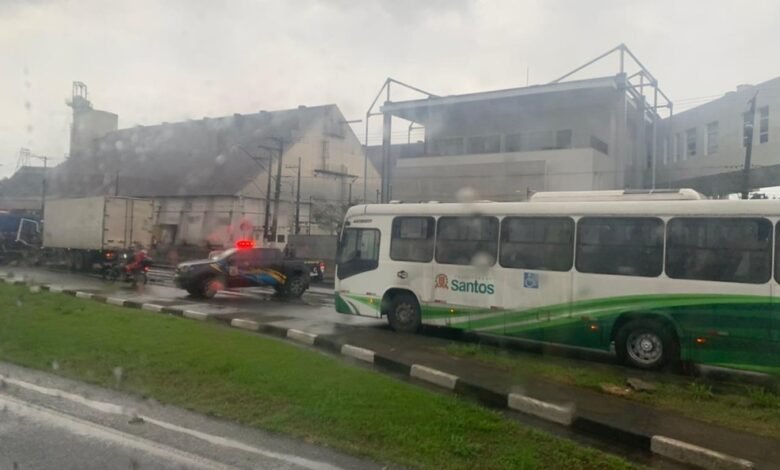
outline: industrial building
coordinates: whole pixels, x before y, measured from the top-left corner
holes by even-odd
[[[385,100],[376,112],[373,104],[366,116],[382,115],[384,137],[379,167],[383,177],[382,199],[456,201],[461,189],[468,188],[480,199],[501,200],[522,200],[534,191],[589,190],[644,187],[648,185],[649,167],[653,160],[655,134],[664,115],[670,115],[672,104],[660,89],[657,80],[625,46],[621,45],[555,81],[547,84],[459,95],[438,96],[410,87],[425,96],[418,100],[392,101],[390,86],[408,86],[392,79],[384,84]],[[390,140],[393,120],[399,118],[423,130],[424,140],[394,150]],[[614,75],[577,80],[567,80],[575,73],[611,55],[619,56],[620,66]]]
[[[690,187],[713,196],[721,196],[742,191],[744,183],[744,171],[747,137],[752,132],[751,162],[748,183],[751,188],[760,188],[780,185],[780,126],[777,113],[780,108],[780,77],[755,85],[742,85],[718,98],[674,115],[661,123],[657,145],[659,149],[657,172],[657,187]],[[749,114],[749,102],[754,96],[756,100],[752,120]],[[747,129],[751,121],[752,131]]]
[[[236,240],[248,238],[283,243],[293,233],[331,233],[335,228],[328,219],[339,218],[349,203],[353,184],[362,184],[360,175],[350,169],[361,169],[364,161],[362,148],[337,105],[325,105],[249,114],[120,129],[106,130],[109,119],[98,119],[102,136],[89,127],[94,119],[85,124],[78,118],[92,113],[74,109],[74,140],[70,158],[53,170],[49,184],[49,197],[82,197],[100,195],[114,195],[151,198],[156,201],[157,242],[162,247],[190,247],[201,250],[232,245]],[[374,172],[368,174],[371,184],[378,184],[378,175]]]
[[[743,190],[747,103],[756,95],[749,187],[780,186],[780,146],[776,135],[779,129],[770,109],[780,107],[780,77],[755,86],[745,85],[714,100],[677,114],[671,101],[659,87],[657,78],[622,44],[556,80],[546,84],[458,95],[438,96],[388,78],[366,116],[382,116],[383,144],[367,148],[367,158],[383,175],[382,199],[412,201],[454,201],[466,187],[471,197],[500,201],[523,200],[536,191],[658,188],[690,187],[715,198]],[[616,74],[577,80],[570,79],[594,64],[618,56]],[[390,88],[405,87],[423,95],[418,100],[393,101]],[[400,119],[409,134],[407,145],[390,141]],[[421,128],[425,137],[412,143],[411,130]]]

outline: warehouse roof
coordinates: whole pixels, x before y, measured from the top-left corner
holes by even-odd
[[[51,177],[51,195],[73,197],[112,194],[142,197],[212,195],[235,195],[264,172],[270,151],[257,146],[277,147],[276,139],[283,139],[287,148],[298,140],[313,123],[331,112],[341,113],[334,104],[244,115],[236,114],[232,116],[137,127],[114,131],[95,141],[90,151],[83,155],[75,155],[56,168]]]

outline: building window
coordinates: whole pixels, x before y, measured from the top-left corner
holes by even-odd
[[[719,125],[717,121],[707,124],[706,155],[711,155],[718,152],[718,143]]]
[[[523,151],[523,135],[519,133],[515,134],[507,134],[505,137],[505,152],[518,152]]]
[[[467,153],[472,154],[500,153],[500,135],[492,135],[490,136],[484,136],[468,137],[468,146]]]
[[[572,129],[567,129],[565,130],[558,130],[556,133],[556,147],[560,149],[572,148]]]
[[[684,146],[683,139],[680,133],[674,135],[675,141],[675,156],[674,161],[676,162],[684,160],[683,153],[683,144]]]
[[[668,164],[669,162],[669,141],[668,137],[664,137],[662,145],[663,147],[662,152],[663,150],[663,164],[664,166]]]
[[[686,156],[691,157],[696,155],[696,130],[697,129],[693,128],[686,131]]]
[[[433,139],[431,145],[431,154],[441,156],[454,155],[462,155],[464,152],[464,139],[459,137],[454,138],[449,138]]]
[[[594,136],[590,136],[590,147],[608,156],[608,144],[602,140]]]
[[[769,108],[770,107],[766,106],[759,109],[759,141],[761,144],[769,142]]]

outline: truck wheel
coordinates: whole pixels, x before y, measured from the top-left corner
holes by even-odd
[[[628,322],[620,328],[615,338],[616,353],[621,361],[629,365],[643,369],[657,369],[678,358],[679,354],[679,344],[673,333],[661,323],[650,319],[637,319]]]
[[[421,325],[421,314],[419,304],[413,295],[405,293],[401,293],[394,296],[387,314],[389,323],[394,331],[406,333],[414,333],[418,331]]]
[[[288,277],[283,287],[283,291],[285,296],[295,298],[300,298],[303,294],[307,287],[303,276],[299,275],[292,275],[294,276]]]
[[[213,298],[220,290],[224,290],[226,286],[224,279],[219,276],[213,276],[205,279],[201,285],[200,296],[204,298],[209,299]]]

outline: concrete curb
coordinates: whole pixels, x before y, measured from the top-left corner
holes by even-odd
[[[574,406],[561,406],[542,401],[526,396],[513,393],[508,394],[508,407],[515,410],[566,426],[571,426],[574,420]]]
[[[307,344],[314,345],[317,335],[299,330],[295,329],[288,329],[286,333],[287,338]]]
[[[344,344],[340,350],[341,354],[350,357],[373,364],[374,362],[375,353],[372,351],[367,349],[354,346],[348,344]]]
[[[677,462],[708,469],[727,470],[756,468],[751,461],[739,458],[664,436],[650,436],[642,435],[582,416],[578,416],[574,407],[551,403],[515,393],[504,393],[493,390],[481,384],[469,382],[455,375],[419,364],[408,364],[364,348],[348,344],[341,344],[329,338],[296,329],[289,329],[269,324],[262,324],[253,320],[237,318],[231,320],[191,310],[185,310],[118,298],[101,296],[86,292],[39,284],[40,290],[71,295],[76,297],[124,307],[180,316],[197,321],[203,321],[213,318],[225,323],[231,327],[280,337],[333,352],[371,364],[380,369],[405,375],[453,392],[459,395],[469,396],[488,406],[508,409],[538,418],[588,434],[596,434],[603,438],[621,442],[643,451],[651,452]],[[12,280],[6,275],[0,282],[24,285],[33,283]]]
[[[230,321],[230,326],[251,331],[259,331],[260,327],[259,323],[254,321],[245,319],[236,318]]]
[[[458,380],[457,376],[421,365],[413,364],[410,371],[410,376],[418,379],[438,386],[450,390],[454,390]]]
[[[661,436],[653,436],[651,440],[651,451],[672,460],[703,468],[717,470],[728,470],[751,469],[755,468],[752,462],[744,459],[735,458],[712,450],[693,445],[673,439]]]
[[[207,321],[210,316],[209,314],[201,312],[189,310],[185,310],[182,315],[183,317],[194,320],[203,321]]]

